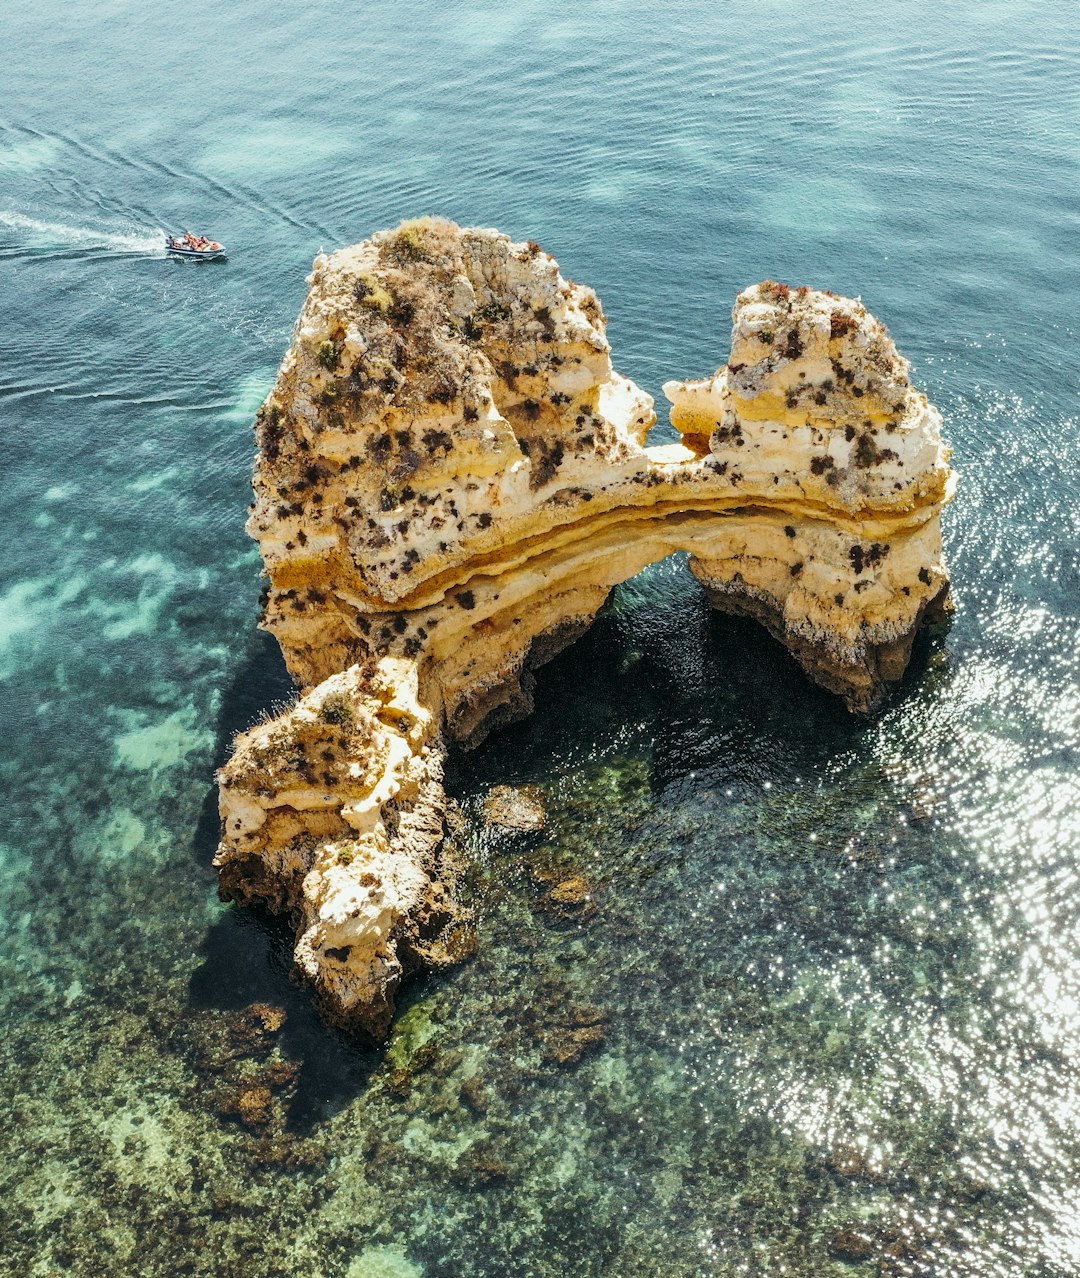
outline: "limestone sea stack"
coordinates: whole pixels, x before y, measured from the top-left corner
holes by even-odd
[[[653,399],[612,368],[603,312],[593,290],[563,278],[555,261],[533,243],[514,243],[498,232],[422,218],[316,261],[291,348],[257,422],[259,450],[249,531],[259,542],[270,583],[263,625],[277,638],[302,695],[294,709],[243,734],[220,776],[223,831],[217,858],[224,895],[290,913],[297,928],[296,971],[313,985],[331,1019],[381,1036],[389,1025],[397,982],[410,967],[451,959],[465,944],[443,847],[442,761],[449,743],[476,744],[492,727],[529,713],[533,670],[588,628],[613,586],[676,550],[685,550],[716,607],[757,617],[792,653],[811,677],[865,712],[904,671],[918,626],[946,606],[939,519],[953,486],[937,412],[915,388],[885,329],[857,301],[767,282],[739,295],[730,362],[712,378],[665,386],[683,443],[648,448]]]
[[[714,458],[739,487],[743,501],[761,502],[769,512],[788,509],[794,520],[782,523],[786,545],[767,533],[742,552],[715,558],[702,554],[691,565],[717,608],[758,618],[787,647],[815,682],[843,696],[851,710],[869,710],[906,668],[914,636],[928,608],[932,618],[947,607],[947,580],[942,564],[939,513],[955,488],[938,412],[909,381],[910,364],[899,354],[884,327],[857,300],[769,281],[741,292],[734,307],[731,360],[710,379],[665,384],[673,423],[694,452]]]

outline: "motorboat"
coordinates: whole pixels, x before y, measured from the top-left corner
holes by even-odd
[[[204,237],[186,233],[180,236],[166,235],[166,248],[169,253],[188,258],[206,260],[225,257],[225,250],[222,244]]]

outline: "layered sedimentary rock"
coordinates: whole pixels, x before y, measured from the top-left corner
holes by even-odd
[[[851,710],[868,710],[906,669],[913,638],[927,608],[943,609],[948,585],[942,565],[939,512],[952,495],[954,480],[940,433],[940,414],[909,382],[909,367],[882,326],[858,301],[769,281],[741,293],[734,307],[731,360],[710,379],[665,385],[673,422],[689,448],[724,465],[730,478],[768,514],[785,509],[800,517],[783,525],[784,542],[777,537],[776,520],[767,520],[751,546],[719,558],[702,552],[692,566],[716,607],[757,617],[783,642],[815,681],[844,697]]]
[[[531,670],[586,630],[612,588],[655,560],[684,549],[715,606],[759,618],[817,681],[865,711],[904,670],[914,633],[947,597],[938,519],[953,483],[936,410],[910,385],[908,365],[860,302],[766,282],[738,296],[730,362],[710,379],[666,385],[682,444],[648,448],[652,398],[612,369],[602,310],[592,290],[566,280],[538,245],[426,218],[316,261],[294,341],[258,421],[259,454],[249,530],[259,541],[270,582],[264,625],[276,636],[303,695],[293,711],[242,736],[221,775],[223,836],[218,858],[225,894],[292,912],[298,928],[297,965],[336,1020],[383,1032],[402,970],[437,957],[457,922],[440,863],[442,761],[447,742],[475,743],[489,729],[531,709]]]

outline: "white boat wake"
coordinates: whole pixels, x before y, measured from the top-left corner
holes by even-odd
[[[93,248],[132,253],[164,252],[164,230],[133,226],[122,231],[87,225],[76,225],[40,220],[14,211],[0,210],[0,230],[7,228],[18,233],[20,239],[27,247],[61,249],[82,249]]]

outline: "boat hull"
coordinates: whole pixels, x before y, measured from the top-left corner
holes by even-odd
[[[208,260],[225,257],[226,253],[223,247],[213,249],[201,250],[177,247],[167,243],[166,248],[167,252],[175,256],[199,260]]]

